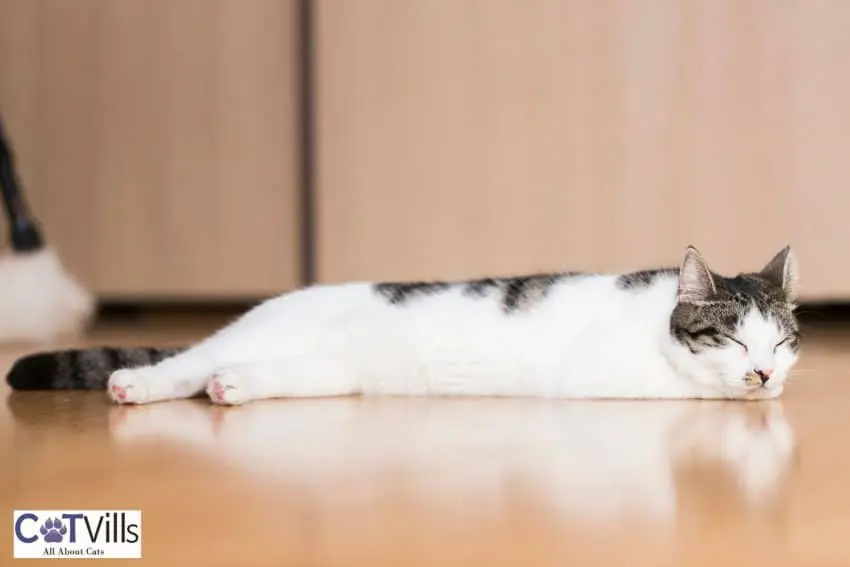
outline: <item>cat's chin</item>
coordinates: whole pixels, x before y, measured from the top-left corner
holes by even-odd
[[[751,387],[743,386],[736,389],[738,391],[732,392],[732,398],[752,401],[774,399],[780,396],[784,389],[783,385]]]
[[[775,399],[783,394],[784,384],[770,384],[763,386],[753,386],[742,383],[732,383],[716,382],[712,385],[706,384],[701,384],[702,393],[699,397],[706,399],[734,400],[751,401]]]

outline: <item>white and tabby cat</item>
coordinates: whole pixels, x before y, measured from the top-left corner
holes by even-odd
[[[139,404],[194,396],[206,392],[214,403],[235,404],[266,398],[335,396],[357,394],[523,396],[574,398],[690,398],[765,399],[778,397],[798,356],[799,338],[795,307],[797,268],[789,247],[782,250],[760,271],[726,278],[712,271],[697,249],[689,246],[681,267],[613,275],[566,273],[455,282],[318,285],[271,299],[197,345],[182,351],[104,348],[36,354],[19,360],[8,375],[9,384],[18,389],[102,388],[111,370],[106,390],[115,402]]]

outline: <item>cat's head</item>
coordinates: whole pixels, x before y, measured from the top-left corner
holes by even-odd
[[[783,248],[761,271],[725,277],[713,272],[701,254],[693,247],[689,247],[679,272],[676,304],[671,317],[670,328],[673,339],[686,348],[693,377],[706,386],[718,387],[736,397],[758,396],[780,390],[797,360],[799,347],[798,323],[794,313],[797,290],[797,265],[789,247]]]

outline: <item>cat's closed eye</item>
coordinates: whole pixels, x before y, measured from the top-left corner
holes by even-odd
[[[793,333],[786,336],[780,341],[776,344],[774,348],[774,353],[782,345],[791,343],[799,340],[799,333]]]
[[[746,344],[742,341],[732,336],[727,334],[723,334],[724,337],[729,340],[739,345],[743,348],[744,352],[748,352],[748,348]]]

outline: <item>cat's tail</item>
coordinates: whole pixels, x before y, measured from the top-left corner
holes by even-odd
[[[7,374],[7,383],[15,390],[94,390],[105,389],[110,374],[115,370],[153,364],[181,352],[184,348],[169,348],[137,347],[121,348],[101,347],[35,353],[18,359]]]

